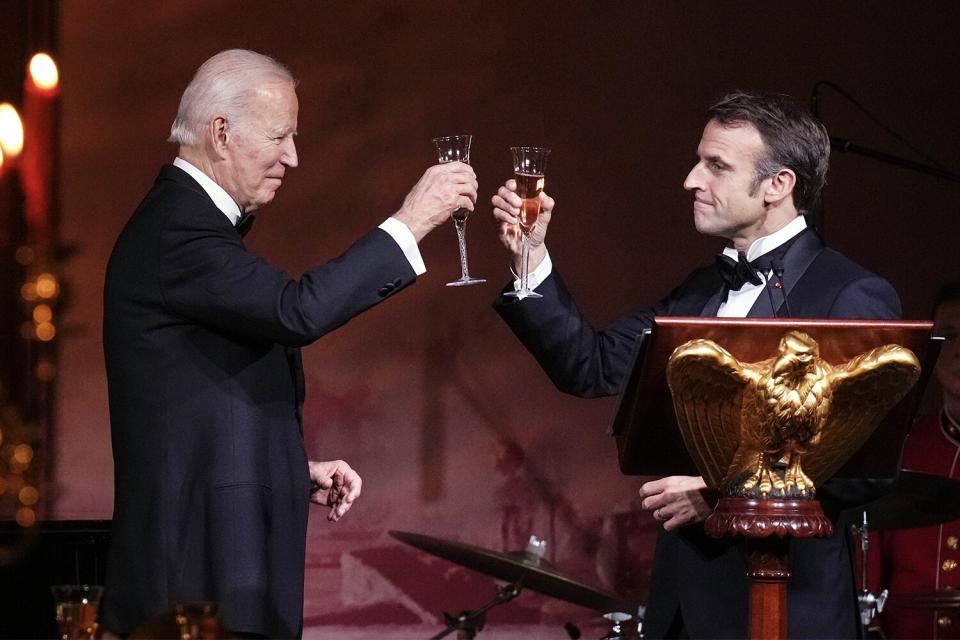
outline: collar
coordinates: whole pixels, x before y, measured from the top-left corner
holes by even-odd
[[[224,189],[197,167],[178,156],[173,162],[173,165],[181,169],[193,178],[209,196],[217,207],[230,221],[231,225],[235,226],[241,217],[240,207]]]
[[[773,233],[755,240],[751,244],[746,253],[747,260],[752,260],[769,252],[784,244],[807,228],[807,223],[804,215],[798,215],[797,217]],[[738,260],[738,251],[733,247],[725,247],[723,253],[734,260]]]

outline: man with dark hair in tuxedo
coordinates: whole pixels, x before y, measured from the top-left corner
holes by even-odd
[[[683,183],[693,197],[694,224],[698,232],[726,239],[727,245],[714,264],[697,269],[660,302],[625,315],[602,330],[593,328],[580,312],[550,258],[544,240],[555,202],[547,193],[540,193],[541,213],[531,236],[531,284],[543,299],[498,298],[494,307],[560,390],[586,398],[619,393],[637,339],[655,316],[800,317],[893,319],[900,317],[900,300],[890,284],[825,245],[803,217],[816,203],[827,173],[830,145],[825,127],[794,99],[784,95],[734,92],[711,105],[697,152],[699,159]],[[640,491],[644,506],[663,527],[655,553],[651,589],[644,628],[648,637],[734,638],[748,635],[748,589],[742,543],[707,538],[701,527],[715,500],[700,477],[671,476],[645,483]],[[849,541],[840,527],[832,538],[790,541],[792,577],[788,589],[789,637],[855,637],[859,631]],[[491,198],[501,239],[519,273],[520,241],[517,225],[521,201],[511,179]],[[831,495],[831,488],[843,483],[828,483],[817,492],[830,512],[855,497]],[[517,281],[507,288],[520,289]]]
[[[308,503],[312,501],[331,506],[330,521],[341,518],[361,491],[360,477],[343,461],[312,462],[307,460],[302,435],[303,374],[299,350],[414,282],[425,269],[416,244],[460,207],[474,208],[477,180],[468,164],[452,163],[429,168],[395,213],[336,258],[293,279],[246,249],[242,238],[252,221],[251,212],[271,202],[287,171],[299,165],[295,144],[298,110],[295,83],[288,70],[267,56],[234,48],[211,57],[199,69],[183,95],[169,141],[179,143],[178,158],[166,166],[118,238],[106,270],[104,336],[115,472],[115,504],[106,587],[100,620],[107,630],[124,635],[177,602],[215,601],[222,624],[234,634],[285,639],[301,635]]]

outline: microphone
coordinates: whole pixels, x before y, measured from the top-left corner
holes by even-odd
[[[770,286],[769,287],[770,282],[769,277],[764,273],[764,289],[766,290],[772,313],[774,318],[778,317],[777,311],[777,307],[774,301]]]
[[[786,313],[786,317],[791,317],[792,315],[789,308],[786,290],[782,279],[784,272],[784,266],[781,260],[775,260],[771,263],[773,274],[776,278],[778,287],[781,291],[783,304]]]

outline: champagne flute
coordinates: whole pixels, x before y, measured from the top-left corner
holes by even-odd
[[[544,187],[546,161],[551,149],[523,146],[525,147],[511,147],[513,166],[517,187],[516,191],[522,200],[519,216],[519,224],[522,236],[522,247],[520,280],[521,285],[519,290],[505,293],[505,296],[521,299],[543,297],[528,287],[529,268],[529,235],[535,226],[540,212],[540,194]]]
[[[459,161],[469,164],[472,135],[454,135],[434,138],[433,142],[437,149],[439,162],[443,163]],[[485,283],[485,279],[471,277],[469,274],[465,241],[465,230],[466,220],[470,212],[467,208],[459,208],[452,215],[457,233],[461,270],[461,277],[457,280],[446,283],[446,286],[464,286]]]

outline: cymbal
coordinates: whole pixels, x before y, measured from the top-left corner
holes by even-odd
[[[940,476],[906,470],[901,470],[888,493],[858,510],[866,510],[870,527],[879,530],[921,527],[942,523],[960,517],[960,481]]]
[[[415,533],[396,531],[389,531],[390,535],[403,542],[431,554],[492,577],[509,582],[521,581],[521,586],[558,599],[603,612],[621,612],[636,615],[639,607],[637,603],[630,602],[611,592],[577,582],[559,572],[548,562],[532,554],[521,552],[507,554]]]
[[[952,589],[938,589],[912,592],[900,595],[892,594],[889,604],[908,608],[933,609],[960,609],[960,590]]]

